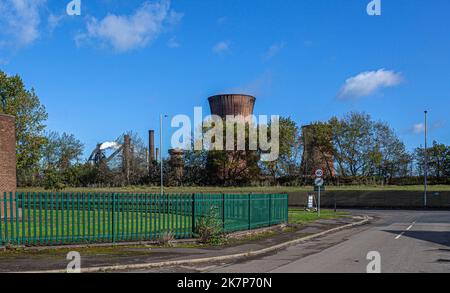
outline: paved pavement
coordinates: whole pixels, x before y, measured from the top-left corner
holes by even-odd
[[[226,273],[365,273],[368,263],[367,254],[372,251],[378,251],[381,256],[381,273],[435,273],[439,272],[450,273],[450,211],[351,211],[355,213],[366,214],[376,217],[372,224],[336,233],[305,243],[293,246],[279,252],[261,257],[243,260],[236,262],[177,267],[140,271],[141,272],[203,272]]]
[[[255,237],[252,239],[230,241],[227,245],[221,247],[193,246],[180,244],[176,247],[171,248],[143,245],[133,245],[113,247],[93,247],[32,250],[8,250],[4,253],[0,252],[0,272],[38,271],[59,270],[65,270],[68,263],[66,256],[68,252],[73,250],[79,252],[81,256],[81,264],[84,269],[96,267],[107,267],[120,265],[145,264],[206,258],[243,253],[250,251],[256,251],[295,239],[301,238],[309,235],[314,234],[345,225],[361,221],[361,217],[346,217],[334,220],[321,220],[306,224],[300,228],[293,231],[289,229],[285,230],[281,226],[272,228],[275,232],[274,236],[261,238]],[[165,268],[161,268],[158,272],[168,270]]]

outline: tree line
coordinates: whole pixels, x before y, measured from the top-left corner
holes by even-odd
[[[450,146],[435,141],[426,152],[422,146],[410,152],[387,123],[373,120],[367,113],[350,112],[342,117],[332,117],[328,122],[316,122],[311,125],[309,134],[313,139],[308,138],[296,122],[289,117],[280,117],[280,154],[278,160],[271,162],[258,161],[259,151],[241,151],[237,152],[219,151],[186,151],[183,157],[183,177],[176,176],[169,159],[164,161],[164,176],[166,184],[171,185],[295,185],[311,184],[311,170],[306,169],[318,162],[302,162],[305,147],[314,147],[318,156],[308,160],[319,160],[326,163],[325,168],[334,171],[335,176],[327,180],[333,184],[419,184],[427,166],[431,183],[450,184]],[[45,124],[48,117],[46,110],[33,89],[28,90],[19,76],[9,76],[0,71],[0,93],[5,101],[5,110],[0,106],[0,111],[16,116],[16,137],[17,177],[19,186],[40,186],[52,189],[60,189],[68,187],[143,185],[159,185],[159,162],[148,162],[148,151],[143,139],[133,132],[125,133],[131,137],[133,144],[129,176],[124,176],[121,166],[122,158],[120,154],[107,164],[89,164],[83,156],[85,148],[84,144],[72,134],[49,131]],[[121,143],[125,134],[121,134],[116,141]]]

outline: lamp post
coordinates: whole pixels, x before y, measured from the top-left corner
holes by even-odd
[[[169,117],[166,115],[160,115],[160,153],[159,151],[160,159],[160,192],[162,196],[164,192],[163,169],[163,127],[163,118]]]
[[[427,205],[427,186],[428,166],[428,160],[427,141],[427,137],[428,117],[428,111],[424,111],[425,117],[425,128],[424,132],[425,140],[425,155],[424,162],[425,160],[424,173],[424,206],[426,209]]]

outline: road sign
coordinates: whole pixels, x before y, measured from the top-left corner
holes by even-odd
[[[324,173],[322,169],[319,169],[315,171],[315,176],[319,178],[323,177]]]
[[[315,181],[315,185],[319,187],[323,186],[324,182],[323,178],[316,178]]]

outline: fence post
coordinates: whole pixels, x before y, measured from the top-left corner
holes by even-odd
[[[191,210],[192,224],[191,222],[192,230],[192,237],[194,236],[195,232],[195,194],[192,194],[192,200],[191,204],[192,204]]]
[[[222,215],[223,227],[223,231],[225,231],[225,195],[226,194],[222,193]]]
[[[248,230],[251,230],[251,192],[248,196]]]
[[[116,227],[115,223],[116,201],[116,193],[113,194],[112,203],[112,237],[112,241],[114,245],[116,241],[116,237],[115,228]]]
[[[16,235],[17,239],[16,244],[19,245],[21,240],[19,230],[19,202],[18,193],[16,192],[13,201],[14,199],[15,205],[15,211],[16,229]]]
[[[268,225],[271,226],[272,210],[272,194],[269,194],[269,220]]]
[[[286,214],[285,223],[288,223],[289,221],[289,195],[287,194],[285,194],[286,204]]]

